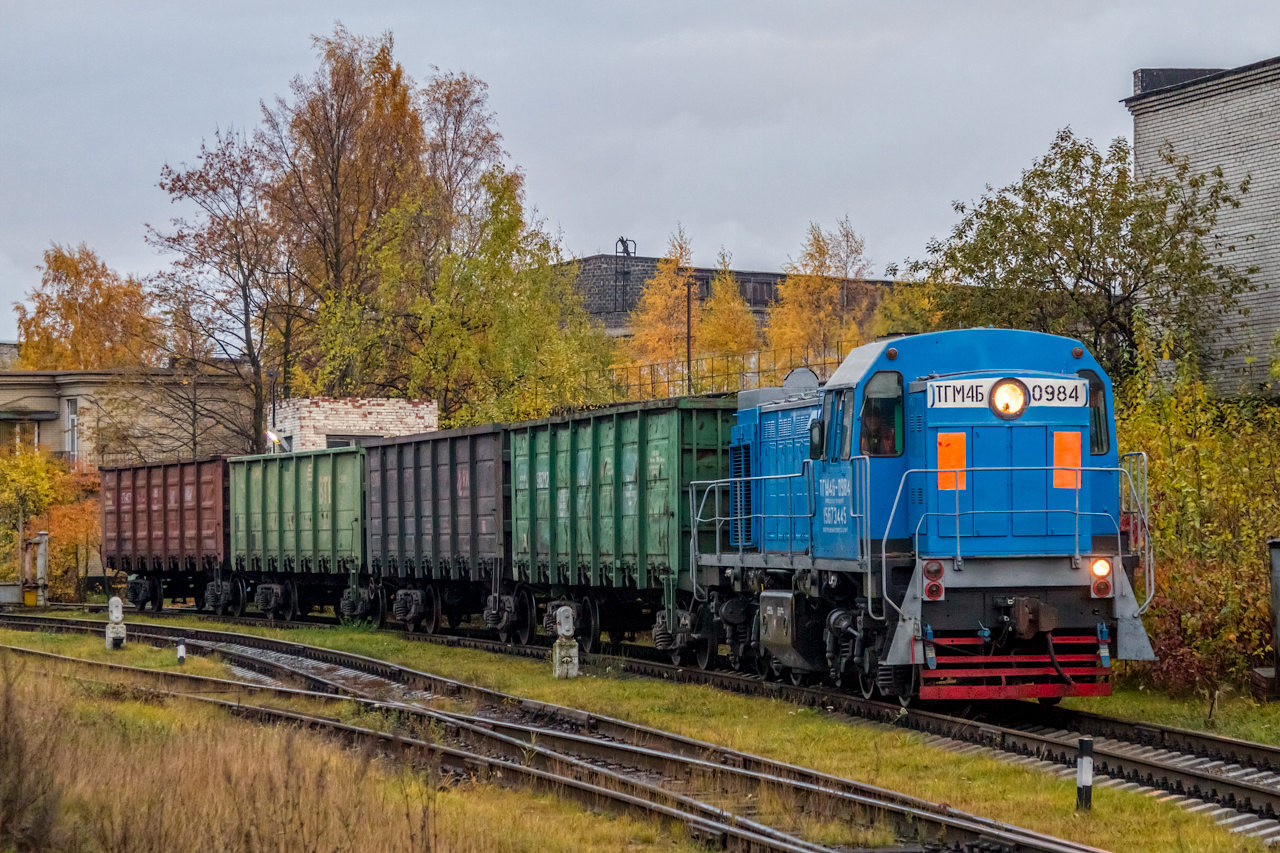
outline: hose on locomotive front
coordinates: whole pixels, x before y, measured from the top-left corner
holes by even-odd
[[[1074,681],[1064,670],[1057,658],[1051,630],[1045,633],[1050,660],[1058,674],[1068,686],[1074,686]]]

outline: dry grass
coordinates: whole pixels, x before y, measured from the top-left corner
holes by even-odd
[[[50,850],[71,853],[127,853],[254,851],[262,853],[320,853],[324,851],[544,851],[685,850],[694,848],[636,820],[603,819],[555,799],[469,784],[439,787],[425,759],[408,768],[295,729],[255,726],[234,720],[218,709],[181,700],[137,701],[128,690],[105,690],[30,669],[30,663],[0,652],[0,666],[7,674],[0,685],[0,827],[0,851]]]

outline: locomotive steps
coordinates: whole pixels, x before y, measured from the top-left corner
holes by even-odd
[[[702,740],[719,742],[742,753],[766,752],[791,764],[806,764],[836,776],[869,780],[886,787],[911,792],[929,802],[943,803],[1109,849],[1162,850],[1186,843],[1199,850],[1258,849],[1255,842],[1214,829],[1208,821],[1172,810],[1149,798],[1121,792],[1100,794],[1092,816],[1073,817],[1074,785],[1047,774],[1029,774],[1008,765],[921,748],[923,738],[897,729],[848,725],[838,713],[809,710],[814,706],[859,714],[853,699],[828,691],[799,689],[720,673],[703,673],[635,661],[599,660],[592,666],[645,670],[674,679],[709,682],[735,690],[750,690],[784,702],[737,697],[703,687],[669,685],[654,681],[588,678],[569,683],[551,681],[543,662],[529,663],[415,642],[389,632],[299,628],[288,634],[322,645],[361,651],[371,658],[384,658],[544,701],[584,709],[591,716],[623,717]],[[448,637],[440,643],[506,648],[499,644]],[[889,719],[901,709],[880,707],[878,719]],[[952,727],[977,728],[971,721],[957,721]]]

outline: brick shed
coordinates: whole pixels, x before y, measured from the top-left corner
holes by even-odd
[[[358,445],[367,439],[430,432],[438,429],[438,406],[435,401],[398,399],[309,397],[283,400],[277,403],[275,415],[275,431],[281,440],[281,451],[296,451]]]

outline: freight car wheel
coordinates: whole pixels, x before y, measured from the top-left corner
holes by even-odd
[[[285,583],[286,600],[281,615],[282,619],[289,622],[296,621],[300,615],[299,596],[297,584],[293,580]]]
[[[520,617],[515,636],[516,642],[521,645],[530,645],[536,635],[536,605],[531,591],[526,588],[517,592],[516,598],[518,610]]]
[[[236,577],[232,583],[232,602],[230,608],[231,615],[237,618],[243,617],[246,610],[247,602],[247,589],[243,578]]]
[[[164,606],[163,587],[162,581],[158,578],[152,578],[150,582],[151,588],[151,595],[150,604],[152,612],[158,613],[162,611]]]
[[[203,587],[197,587],[194,594],[196,609],[201,612],[205,611],[207,602],[206,599],[206,595]]]
[[[695,641],[693,650],[695,662],[700,669],[707,670],[712,668],[717,658],[718,644],[715,638],[709,637]]]
[[[420,619],[420,626],[426,634],[437,634],[441,627],[441,602],[438,589],[433,585],[428,585],[424,591],[423,598],[424,612]]]
[[[601,640],[600,607],[597,599],[592,596],[584,596],[578,609],[582,616],[583,623],[578,626],[578,635],[583,653],[594,654],[600,650]]]

